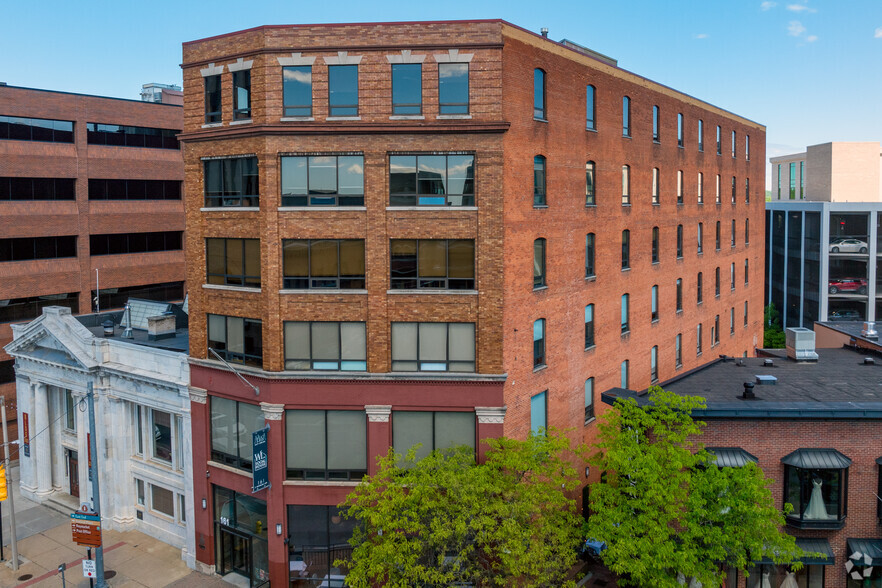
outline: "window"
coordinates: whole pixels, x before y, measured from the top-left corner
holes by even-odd
[[[391,259],[390,274],[391,289],[432,289],[471,290],[475,289],[474,252],[474,240],[427,240],[393,239],[390,244]],[[361,245],[362,260],[364,257],[362,240]],[[362,262],[361,271],[365,270]]]
[[[364,240],[347,239],[347,240],[326,239],[322,240],[283,240],[283,288],[291,289],[365,289],[365,261]]]
[[[152,437],[151,458],[171,464],[172,462],[172,415],[166,412],[150,409]]]
[[[736,245],[736,223],[735,219],[731,219],[731,245],[730,245],[733,249]]]
[[[15,177],[0,177],[0,201],[22,201],[45,200],[49,201],[66,200],[75,200],[76,194],[76,178],[37,178]]]
[[[651,255],[652,263],[659,263],[659,251],[660,247],[659,238],[659,227],[653,227],[651,235]]]
[[[475,323],[415,322],[393,322],[391,326],[392,346],[392,371],[430,371],[475,372]]]
[[[360,480],[367,474],[367,419],[364,411],[344,410],[285,410],[286,479],[315,480]]]
[[[622,103],[622,132],[624,137],[631,137],[630,114],[630,98],[624,95]]]
[[[145,506],[145,491],[144,482],[139,479],[135,479],[136,491],[136,496],[137,504],[141,506]]]
[[[749,261],[746,257],[744,265],[744,283],[746,287],[749,283]]]
[[[733,130],[731,134],[731,147],[732,157],[736,159],[736,131]]]
[[[678,169],[677,178],[677,204],[684,204],[683,183],[683,171]]]
[[[781,194],[782,174],[781,176],[782,169],[782,165],[778,163],[777,168],[777,199],[781,200]]]
[[[715,297],[719,298],[720,294],[720,268],[716,266],[715,271]]]
[[[62,391],[65,410],[64,428],[69,431],[74,432],[76,431],[76,404],[71,390],[63,389]]]
[[[256,545],[252,548],[243,547],[243,551],[250,552],[255,561],[246,565],[252,566],[254,570],[268,570],[268,552],[266,540],[270,530],[268,523],[266,501],[257,499],[250,495],[240,493],[215,485],[213,487],[214,523],[246,533],[251,536],[244,539],[246,547],[249,541]],[[221,530],[215,527],[215,533]]]
[[[74,314],[79,313],[79,293],[64,293],[30,297],[9,299],[4,306],[0,306],[0,323],[29,320],[41,316],[43,308],[50,306],[62,306],[70,308]],[[0,243],[0,249],[2,249],[2,243]]]
[[[251,69],[245,69],[232,73],[233,87],[233,120],[246,120],[251,119]]]
[[[205,123],[209,124],[216,123],[220,123],[222,119],[221,75],[212,75],[204,77],[205,91]]]
[[[696,352],[696,355],[699,356],[702,354],[702,325],[700,322],[697,326]]]
[[[748,162],[750,159],[750,137],[749,135],[745,135],[745,157]]]
[[[586,129],[592,130],[596,130],[596,124],[595,93],[595,87],[591,85],[587,85],[586,90]]]
[[[675,368],[679,368],[682,367],[682,334],[677,334],[675,338]]]
[[[141,405],[134,405],[133,418],[135,424],[133,433],[136,435],[135,445],[136,443],[135,451],[137,455],[144,455],[144,425]]]
[[[676,312],[682,312],[683,308],[682,303],[682,290],[683,282],[681,278],[676,279]]]
[[[595,277],[595,233],[590,233],[586,235],[585,262],[585,277],[590,278]]]
[[[749,204],[750,200],[750,183],[749,178],[745,178],[745,203]]]
[[[789,165],[789,199],[793,201],[796,197],[795,190],[796,183],[795,173],[795,162],[791,162]]]
[[[585,349],[595,346],[594,331],[594,304],[589,304],[585,306],[584,314],[585,330]]]
[[[784,481],[784,501],[793,505],[793,510],[786,518],[787,525],[799,528],[838,529],[843,528],[847,510],[848,469],[853,461],[834,449],[799,449],[781,459],[785,466]]]
[[[476,448],[475,412],[459,412],[395,411],[392,415],[392,437],[394,452],[404,455],[415,445],[422,444],[415,452],[417,460],[429,455],[432,451],[449,449],[461,446]]]
[[[629,259],[630,245],[630,231],[626,229],[622,233],[622,254],[621,265],[623,270],[630,269]]]
[[[683,255],[683,225],[678,225],[676,233],[676,259],[682,259]]]
[[[225,360],[231,363],[239,363],[262,368],[262,324],[260,320],[229,316],[208,314],[208,346],[216,352]],[[214,359],[213,354],[209,354],[209,359]]]
[[[712,327],[712,344],[715,345],[719,344],[720,326],[720,322],[719,315],[715,315],[715,319],[714,324]]]
[[[730,265],[730,283],[731,285],[730,289],[734,291],[735,289],[735,264],[733,261]]]
[[[68,121],[8,116],[0,115],[0,140],[13,140],[74,143],[74,122]]]
[[[186,523],[186,499],[185,495],[179,493],[178,497],[179,519],[181,523]]]
[[[152,510],[170,517],[174,517],[174,493],[171,491],[161,487],[151,484],[150,483],[151,493],[151,508]]]
[[[263,413],[259,405],[241,402],[212,395],[210,399],[211,423],[211,460],[245,470],[252,471],[252,434],[265,427],[265,421]]]
[[[584,387],[585,409],[585,424],[587,424],[594,419],[594,403],[593,399],[594,387],[594,377],[586,379]]]
[[[59,236],[55,237],[13,238],[0,239],[0,262],[8,262],[64,258],[77,256],[77,236]]]
[[[534,240],[534,246],[533,251],[534,255],[533,266],[533,288],[536,289],[546,287],[546,240],[542,238]]]
[[[169,231],[163,232],[107,234],[90,235],[90,254],[94,256],[124,254],[132,254],[150,252],[182,250],[182,231]]]
[[[547,390],[531,397],[530,404],[530,414],[531,434],[537,435],[544,434],[547,427]]]
[[[248,206],[255,207],[259,205],[258,161],[256,157],[236,157],[230,158],[209,159],[204,161],[204,173],[205,183],[204,194],[206,207]]]
[[[684,147],[684,127],[683,129],[684,122],[682,113],[678,113],[677,128],[677,135],[678,147]]]
[[[546,101],[545,73],[542,69],[534,69],[534,119],[547,120]]]
[[[260,271],[260,239],[233,239],[207,238],[206,245],[207,283],[243,286],[259,288],[261,284]]]
[[[467,115],[469,111],[469,63],[439,63],[438,67],[439,87],[439,114],[444,115]]]
[[[652,138],[655,143],[660,143],[659,117],[659,107],[654,104],[652,112]]]
[[[698,223],[697,236],[697,253],[702,255],[703,251],[703,223]]]
[[[650,379],[651,383],[656,383],[658,380],[658,346],[654,346],[651,348],[650,361]]]
[[[658,302],[658,285],[653,285],[651,291],[651,321],[654,322],[658,321],[659,317]]]
[[[105,310],[124,307],[129,298],[137,298],[146,300],[163,301],[184,300],[184,281],[171,282],[106,289],[100,289],[100,309]],[[96,309],[95,301],[99,294],[98,290],[91,290],[93,305]]]
[[[365,322],[284,322],[285,370],[346,371],[367,371]]]
[[[747,327],[748,325],[748,301],[744,301],[744,326]]]
[[[475,206],[474,155],[439,155],[416,154],[414,155],[391,155],[389,159],[390,163],[390,206]],[[363,206],[363,157],[360,157],[357,168],[350,171],[359,173],[358,185],[360,202]]]
[[[87,123],[87,143],[99,145],[155,148],[172,149],[176,150],[180,148],[177,137],[181,130],[145,127],[139,127],[97,123]]]
[[[800,161],[800,199],[804,199],[805,174],[804,166],[806,161]]]
[[[350,566],[352,550],[349,544],[356,522],[345,517],[346,511],[335,506],[309,506],[288,504],[287,509],[288,524],[287,528],[290,550],[288,556],[290,562],[299,561],[303,567],[304,582],[311,582],[305,578],[321,579],[343,574]],[[341,569],[334,566],[336,560],[344,562]],[[318,586],[322,579],[308,584]],[[264,550],[266,550],[266,543],[260,543]]]
[[[534,369],[546,365],[546,358],[545,351],[546,347],[545,330],[546,323],[545,319],[537,319],[533,325],[533,365]]]
[[[698,171],[697,192],[697,204],[703,204],[703,173]]]
[[[358,117],[358,65],[333,65],[328,67],[329,117]]]
[[[652,168],[652,184],[651,199],[651,203],[656,205],[659,204],[659,168]]]
[[[629,360],[623,360],[620,366],[620,384],[621,388],[628,389],[629,385]]]
[[[292,66],[282,68],[283,80],[283,105],[285,117],[309,117],[313,116],[312,105],[312,66]]]
[[[181,200],[181,181],[150,180],[102,179],[90,179],[88,185],[88,200]],[[73,199],[73,180],[69,180],[71,184],[69,199]],[[0,200],[3,199],[2,179],[0,179]],[[67,199],[58,197],[59,192],[56,187],[56,200]]]
[[[540,155],[534,157],[534,206],[544,206],[547,204],[546,199],[546,158]]]
[[[592,206],[596,205],[595,186],[595,162],[591,161],[586,163],[586,206]]]
[[[735,318],[734,307],[730,307],[730,335],[734,335],[735,331]]]
[[[364,206],[364,158],[362,154],[345,155],[281,156],[281,206]]]
[[[0,384],[14,383],[16,380],[14,366],[15,360],[11,359],[4,361],[0,361]]]
[[[732,175],[731,190],[731,204],[736,204],[736,197],[737,199],[736,192],[736,177]]]
[[[749,220],[747,217],[745,220],[744,236],[745,234],[745,246],[749,245]]]
[[[721,178],[720,174],[716,174],[715,199],[715,203],[720,205],[721,201]]]
[[[629,332],[629,294],[626,293],[621,296],[621,333],[624,334]]]
[[[699,119],[697,128],[698,142],[698,151],[703,153],[703,120]]]
[[[721,128],[720,126],[716,126],[716,149],[717,155],[721,155]]]
[[[697,304],[702,304],[703,300],[703,273],[699,272],[697,275]]]
[[[626,165],[622,165],[622,205],[630,205],[630,166]]]
[[[422,63],[409,63],[407,64],[392,64],[392,115],[420,115],[422,111]]]

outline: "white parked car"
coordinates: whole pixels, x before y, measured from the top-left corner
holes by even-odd
[[[855,239],[847,238],[830,244],[829,251],[832,253],[857,253],[866,254],[868,250],[866,242]]]

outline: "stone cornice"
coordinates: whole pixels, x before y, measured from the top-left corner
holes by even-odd
[[[190,401],[195,403],[202,404],[207,404],[207,390],[190,386],[189,389],[189,393]]]
[[[507,407],[503,406],[501,407],[475,407],[475,411],[477,418],[479,424],[504,424],[504,418],[506,413]]]
[[[260,407],[263,412],[265,420],[274,421],[281,421],[284,414],[285,408],[285,404],[276,404],[261,402]]]
[[[389,422],[392,407],[389,405],[365,405],[365,411],[368,417],[368,422],[377,422],[384,423]]]

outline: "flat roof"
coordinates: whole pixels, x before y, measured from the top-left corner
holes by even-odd
[[[74,315],[75,319],[85,326],[96,338],[105,338],[158,349],[187,353],[189,349],[189,333],[188,328],[177,328],[173,336],[155,340],[149,340],[147,331],[142,329],[132,329],[132,339],[123,338],[124,328],[120,327],[120,323],[124,310],[117,310],[98,314]],[[114,322],[114,332],[113,337],[105,337],[102,323],[108,319]]]
[[[141,104],[157,106],[168,106],[182,108],[182,105],[171,104],[165,103],[149,102],[138,99],[134,99],[79,93],[55,90],[17,86],[6,84],[0,84],[0,89],[7,88],[30,91],[50,93],[101,99],[122,101],[133,102]]]

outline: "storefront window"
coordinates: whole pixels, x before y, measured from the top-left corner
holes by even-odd
[[[785,501],[793,505],[793,511],[787,518],[788,525],[800,528],[822,528],[833,529],[842,528],[847,511],[847,491],[848,469],[852,461],[837,451],[830,449],[810,449],[795,451],[782,459],[785,465]]]
[[[338,561],[351,559],[352,548],[348,541],[352,536],[355,522],[344,517],[341,510],[335,506],[312,506],[288,505],[288,531],[289,569],[293,587],[344,586],[344,580],[348,569],[344,566],[339,567],[334,564]]]
[[[214,512],[216,533],[217,565],[220,574],[237,573],[249,579],[251,588],[268,585],[269,577],[269,568],[267,542],[267,521],[266,502],[231,490],[214,486]]]

